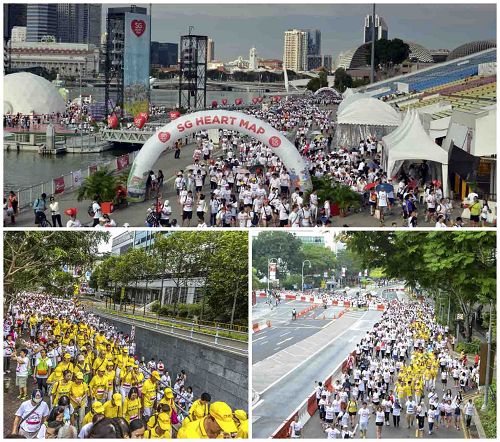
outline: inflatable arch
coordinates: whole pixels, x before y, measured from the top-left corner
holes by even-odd
[[[235,130],[245,135],[251,136],[272,149],[285,165],[291,177],[292,187],[298,187],[302,190],[308,190],[312,188],[310,176],[306,163],[293,144],[282,134],[269,124],[254,117],[240,112],[214,109],[197,112],[185,115],[174,120],[159,129],[153,136],[148,139],[139,152],[135,159],[130,172],[127,185],[129,200],[135,202],[145,201],[146,181],[149,173],[163,151],[173,147],[176,140],[202,130],[219,129]]]
[[[343,96],[335,89],[330,87],[322,87],[315,92],[314,95],[317,95],[322,92],[326,92],[327,91],[332,93],[340,98]]]

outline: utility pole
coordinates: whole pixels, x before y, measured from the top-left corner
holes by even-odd
[[[489,399],[490,377],[491,352],[492,330],[492,325],[493,305],[490,300],[490,309],[489,326],[487,338],[487,345],[488,343],[487,352],[486,371],[486,375],[484,391],[484,397],[483,404],[480,410],[486,410],[488,403]]]
[[[375,54],[375,2],[373,5],[372,19],[371,34],[372,39],[371,46],[371,63],[370,80],[370,84],[374,83],[375,74],[374,76],[375,66],[374,60]]]
[[[447,327],[449,327],[450,317],[451,302],[451,298],[450,293],[448,297],[449,299],[448,309],[447,320]]]

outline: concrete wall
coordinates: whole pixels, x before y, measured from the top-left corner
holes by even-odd
[[[146,363],[152,356],[157,360],[161,358],[174,381],[179,370],[184,369],[187,374],[187,386],[192,386],[195,398],[199,397],[203,391],[210,393],[213,401],[221,400],[226,402],[234,409],[242,408],[248,411],[248,359],[242,356],[154,331],[136,326],[135,339],[138,354],[145,357]],[[104,319],[120,331],[130,334],[131,326],[116,320]]]

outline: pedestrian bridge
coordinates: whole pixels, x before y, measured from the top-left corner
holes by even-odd
[[[102,139],[108,142],[125,143],[134,144],[138,144],[143,145],[151,136],[155,134],[155,131],[152,127],[151,129],[143,130],[123,129],[119,130],[109,129],[102,129],[100,132]]]

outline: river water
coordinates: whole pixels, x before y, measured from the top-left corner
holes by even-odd
[[[71,154],[42,156],[35,152],[4,152],[4,189],[18,189],[45,182],[79,169],[83,170],[90,165],[107,161],[112,158],[132,150],[122,149],[114,148],[106,152],[90,154]],[[236,98],[241,98],[248,103],[252,98],[261,95],[257,92],[207,91],[207,104],[214,100],[220,102],[225,97],[231,105]],[[151,94],[151,101],[156,105],[163,105],[174,108],[178,101],[178,90],[152,89]],[[88,88],[82,87],[82,94],[91,94],[96,101],[104,101],[104,88]],[[80,92],[79,88],[69,88],[69,100],[78,97]]]

